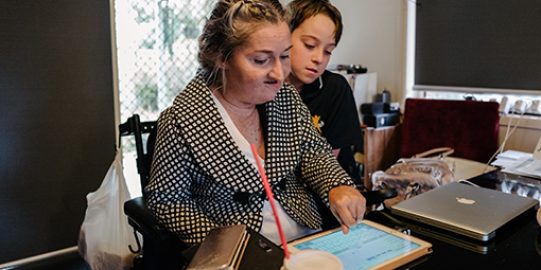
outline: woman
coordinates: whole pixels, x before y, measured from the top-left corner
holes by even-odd
[[[269,1],[243,0],[218,0],[200,38],[198,57],[201,67],[197,75],[175,99],[173,105],[161,114],[158,123],[158,132],[150,183],[146,188],[148,204],[159,221],[185,241],[192,244],[201,242],[212,228],[233,224],[245,224],[279,244],[276,227],[250,147],[254,143],[259,157],[264,160],[266,173],[278,203],[281,221],[288,239],[293,239],[320,228],[321,218],[315,205],[315,199],[307,190],[313,190],[328,204],[341,222],[345,231],[364,215],[365,199],[353,186],[352,181],[340,167],[323,138],[318,135],[311,124],[308,111],[292,87],[283,83],[290,71],[289,51],[291,47],[290,30],[283,16]]]
[[[360,176],[353,155],[352,148],[356,147],[360,149],[362,145],[362,137],[360,124],[352,91],[348,83],[344,77],[326,70],[329,60],[341,37],[343,26],[340,12],[327,0],[294,0],[288,4],[287,9],[291,16],[290,26],[292,31],[292,38],[291,61],[292,71],[287,80],[299,91],[303,101],[308,107],[311,113],[313,122],[317,130],[326,138],[333,148],[333,152],[344,169],[360,184]]]

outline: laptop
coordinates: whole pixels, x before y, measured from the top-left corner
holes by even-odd
[[[437,188],[391,206],[391,213],[439,228],[482,241],[488,241],[494,237],[498,229],[516,217],[539,204],[538,200],[505,193],[495,190],[455,182]]]

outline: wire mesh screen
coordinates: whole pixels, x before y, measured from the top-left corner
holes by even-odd
[[[128,117],[135,113],[139,114],[142,121],[156,120],[162,110],[171,105],[173,99],[194,75],[198,66],[197,59],[197,39],[200,34],[203,24],[215,1],[211,0],[115,0],[116,41],[118,65],[119,91],[121,122],[125,122]],[[133,141],[125,137],[122,141],[122,147],[124,158],[124,170],[132,195],[140,195],[140,189],[135,161],[135,149]]]

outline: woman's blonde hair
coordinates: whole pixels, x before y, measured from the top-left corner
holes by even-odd
[[[222,87],[224,83],[223,72],[223,64],[225,64],[235,49],[245,43],[248,39],[251,33],[255,32],[258,28],[266,24],[278,24],[282,22],[287,22],[279,2],[270,0],[219,0],[215,5],[199,39],[199,45],[198,60],[201,66],[201,70],[206,79],[208,84],[213,86]]]

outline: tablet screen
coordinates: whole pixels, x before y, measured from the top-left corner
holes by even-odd
[[[293,242],[291,246],[295,249],[303,250],[308,249],[314,249],[327,251],[339,257],[344,265],[344,270],[350,270],[371,269],[388,262],[423,249],[427,251],[431,244],[421,241],[413,241],[412,237],[400,233],[396,231],[392,234],[391,229],[385,228],[381,228],[365,221],[354,226],[350,227],[350,232],[346,235],[339,229],[329,233],[324,233],[320,236],[310,237]],[[425,252],[414,257],[416,258],[429,252]]]

